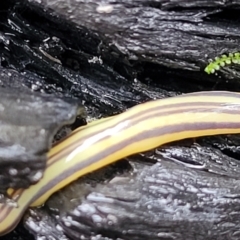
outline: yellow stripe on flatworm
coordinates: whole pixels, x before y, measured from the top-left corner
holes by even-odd
[[[27,189],[22,189],[15,191],[9,188],[8,192],[15,200],[18,207],[14,207],[6,204],[0,204],[0,235],[4,235],[15,227],[28,207],[41,205],[47,200],[49,196],[63,187],[80,177],[86,174],[101,168],[127,156],[152,149],[166,143],[182,139],[201,136],[221,134],[240,133],[240,125],[239,121],[240,113],[240,94],[228,92],[202,92],[153,101],[138,105],[121,114],[105,119],[93,122],[88,125],[76,130],[66,139],[53,147],[48,155],[47,167],[41,180]],[[180,130],[173,130],[180,125]],[[164,132],[164,129],[169,129],[169,132]],[[203,129],[200,124],[205,124]],[[158,132],[163,133],[158,135]]]

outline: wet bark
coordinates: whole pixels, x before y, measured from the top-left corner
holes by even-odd
[[[135,1],[137,0],[123,1],[112,0],[102,1],[86,1],[42,0],[42,4],[45,8],[52,9],[57,14],[81,27],[83,26],[100,34],[102,39],[110,45],[116,48],[130,61],[141,61],[155,63],[168,68],[199,72],[207,65],[208,60],[225,53],[237,52],[239,48],[239,1],[208,1],[204,0],[198,1],[177,1],[155,0],[151,1],[145,0]],[[229,78],[236,77],[233,73],[224,74]],[[35,3],[38,1],[32,0],[28,2]],[[203,73],[202,78],[207,78]]]
[[[84,104],[89,118],[98,118],[119,113],[132,106],[151,99],[167,97],[182,93],[203,90],[239,90],[239,66],[234,64],[221,68],[217,75],[208,75],[203,70],[211,59],[222,54],[238,52],[240,39],[239,29],[240,13],[238,1],[181,1],[152,0],[109,1],[43,0],[14,1],[10,0],[3,3],[5,11],[1,14],[0,31],[1,64],[4,69],[12,69],[27,74],[28,78],[19,78],[16,82],[35,92],[39,91],[56,95],[60,97],[74,97]],[[123,161],[78,180],[52,197],[43,208],[28,211],[23,221],[24,226],[37,238],[58,239],[148,239],[239,239],[239,161],[240,157],[239,144],[239,136],[220,136],[179,142],[159,148],[157,152],[144,153]],[[22,227],[0,240],[24,237]]]
[[[67,124],[72,124],[78,115],[84,116],[84,108],[76,100],[70,99],[61,99],[51,95],[32,93],[28,90],[23,91],[23,89],[15,88],[13,82],[11,88],[0,88],[0,127],[1,131],[0,142],[0,192],[5,193],[7,188],[26,188],[40,180],[43,174],[46,166],[47,153],[51,148],[53,139],[58,130]],[[4,75],[5,70],[1,69],[2,82],[11,80],[18,80],[22,77],[13,70],[11,75]],[[11,70],[7,70],[7,73],[10,74]]]

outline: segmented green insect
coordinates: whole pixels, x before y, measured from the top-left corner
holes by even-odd
[[[216,70],[217,72],[220,68],[233,63],[238,64],[240,64],[240,52],[235,52],[237,53],[229,53],[227,57],[227,55],[223,55],[220,57],[216,57],[214,61],[213,60],[208,64],[204,70],[206,73],[211,74],[215,73]]]

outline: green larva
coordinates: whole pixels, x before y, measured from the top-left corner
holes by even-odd
[[[229,55],[223,55],[220,57],[216,57],[214,61],[212,61],[208,64],[204,70],[206,73],[211,74],[215,73],[216,70],[217,72],[220,68],[233,63],[238,64],[240,64],[240,52],[235,52],[237,53],[229,53]]]

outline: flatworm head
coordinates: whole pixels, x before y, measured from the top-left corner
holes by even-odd
[[[212,59],[211,61],[206,67],[204,70],[206,73],[211,74],[216,73],[214,72],[220,70],[220,68],[233,63],[236,64],[240,64],[240,52],[235,52],[237,53],[230,53],[227,55],[223,55],[220,57],[216,57],[214,61]]]

